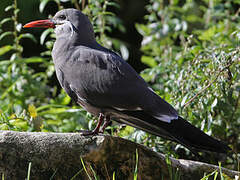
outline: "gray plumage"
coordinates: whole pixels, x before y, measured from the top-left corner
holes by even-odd
[[[69,19],[70,23],[56,28],[55,30],[57,37],[52,54],[58,78],[60,83],[70,96],[72,97],[88,111],[95,115],[102,113],[106,116],[108,114],[113,117],[118,115],[123,110],[142,110],[149,113],[156,118],[162,121],[169,122],[174,119],[178,118],[177,111],[153,92],[141,77],[137,74],[133,68],[129,65],[120,57],[116,54],[100,46],[95,40],[92,27],[87,17],[78,10],[68,9],[57,13],[53,19],[57,22],[59,17],[63,14]],[[117,114],[113,113],[119,110]]]
[[[52,20],[36,21],[35,24],[39,27],[47,26],[51,27],[55,26],[56,39],[52,53],[52,55],[56,71],[57,77],[61,85],[72,99],[78,103],[89,112],[96,116],[103,114],[104,116],[146,131],[152,134],[176,141],[182,144],[192,150],[205,150],[219,152],[226,152],[230,149],[225,144],[207,135],[195,127],[179,116],[176,110],[169,104],[157,95],[135,71],[131,66],[115,53],[103,47],[96,42],[92,25],[87,17],[79,11],[74,9],[66,9],[58,12]],[[33,22],[24,26],[26,27],[32,27]]]

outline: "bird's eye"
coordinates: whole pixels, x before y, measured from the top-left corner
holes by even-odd
[[[66,16],[64,15],[60,15],[59,18],[63,20],[67,19],[66,18]]]

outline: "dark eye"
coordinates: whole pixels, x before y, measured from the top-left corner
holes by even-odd
[[[66,18],[66,16],[65,15],[61,15],[60,14],[59,19],[65,20]]]

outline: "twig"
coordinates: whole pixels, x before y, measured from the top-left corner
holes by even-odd
[[[85,7],[85,3],[86,4],[85,0],[82,0],[82,11]]]
[[[187,102],[184,104],[184,108],[186,107],[192,102],[202,93],[214,83],[218,78],[223,71],[231,66],[234,62],[233,60],[232,62],[228,64],[223,68],[219,71],[215,78],[216,79],[214,79],[210,82],[209,82],[207,86],[206,86],[195,95]]]
[[[76,9],[81,10],[81,9],[77,1],[75,1],[74,4]]]
[[[106,163],[104,163],[104,168],[105,168],[108,179],[108,180],[112,180],[111,179],[108,172],[106,165]]]

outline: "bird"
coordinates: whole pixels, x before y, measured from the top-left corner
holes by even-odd
[[[24,28],[31,28],[35,27],[46,28],[53,28],[56,35],[56,40],[53,47],[52,56],[57,77],[61,86],[71,98],[91,114],[98,117],[98,123],[93,131],[82,131],[83,135],[95,135],[103,132],[111,120],[131,126],[157,136],[171,140],[181,144],[193,152],[209,151],[219,153],[226,153],[231,149],[227,144],[208,135],[196,127],[180,116],[175,108],[155,93],[139,74],[120,56],[116,53],[102,46],[96,41],[93,27],[88,17],[79,10],[71,8],[61,10],[51,19],[33,21],[24,25]]]

